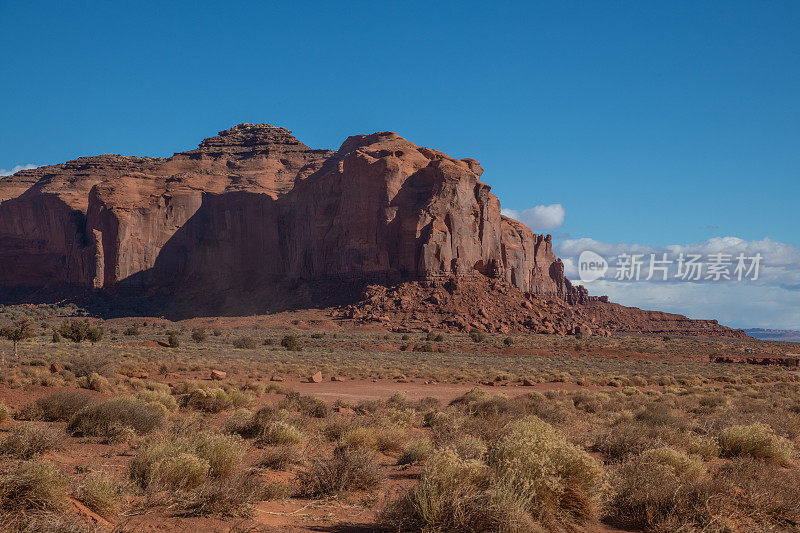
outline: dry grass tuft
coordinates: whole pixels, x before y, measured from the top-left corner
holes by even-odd
[[[122,396],[109,399],[101,403],[84,408],[73,417],[66,429],[74,434],[111,438],[123,427],[132,429],[136,434],[146,434],[161,426],[165,420],[166,408],[159,404],[149,403],[139,399],[127,396]]]
[[[722,455],[726,457],[748,456],[755,458],[772,460],[785,465],[790,464],[795,452],[794,446],[791,441],[775,434],[774,430],[765,424],[757,423],[749,425],[739,425],[726,428],[717,436]]]
[[[20,423],[14,426],[9,435],[0,442],[0,455],[6,455],[16,459],[28,460],[36,457],[48,451],[60,449],[66,437],[62,431],[44,424],[30,423]]]
[[[301,495],[317,498],[336,495],[344,492],[356,490],[370,490],[376,488],[382,480],[382,475],[374,453],[359,447],[348,447],[338,446],[329,458],[318,459],[312,462],[307,470],[301,471],[298,475],[298,479]]]

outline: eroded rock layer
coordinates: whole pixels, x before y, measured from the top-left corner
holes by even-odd
[[[111,292],[133,289],[144,295],[171,292],[223,301],[222,294],[261,293],[267,288],[284,288],[310,282],[338,280],[351,284],[422,282],[441,287],[450,280],[497,281],[532,300],[542,297],[568,306],[602,304],[565,278],[563,264],[553,253],[550,236],[538,235],[519,222],[502,216],[498,199],[480,179],[483,169],[474,159],[454,159],[439,151],[417,146],[391,131],[348,137],[338,151],[312,149],[297,140],[287,129],[265,125],[241,124],[201,142],[198,148],[165,159],[103,155],[20,172],[0,182],[0,283],[4,288],[69,286]],[[574,328],[576,323],[565,324],[554,332]]]

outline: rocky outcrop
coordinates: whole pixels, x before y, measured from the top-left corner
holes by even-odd
[[[21,172],[0,182],[0,287],[78,287],[86,290],[101,289],[112,295],[129,289],[139,294],[178,293],[220,302],[220,295],[255,294],[270,289],[275,298],[281,289],[296,295],[300,284],[329,282],[328,288],[350,284],[422,282],[440,286],[452,280],[495,280],[523,295],[562,302],[566,307],[594,303],[583,287],[574,287],[564,276],[564,264],[554,255],[550,236],[536,234],[519,222],[500,215],[500,201],[480,179],[484,169],[474,159],[455,159],[439,151],[415,145],[391,131],[348,137],[337,151],[310,149],[281,127],[241,124],[201,142],[198,148],[163,159],[104,155]],[[573,329],[579,324],[565,322],[553,331]],[[550,330],[525,318],[531,329]]]

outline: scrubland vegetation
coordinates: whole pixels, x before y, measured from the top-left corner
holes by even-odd
[[[586,339],[552,337],[490,336],[476,340],[468,333],[355,333],[251,328],[232,331],[169,326],[179,345],[172,348],[160,324],[90,324],[104,333],[96,343],[52,342],[52,329],[37,322],[38,336],[18,343],[19,357],[9,361],[0,374],[0,525],[2,531],[136,531],[153,524],[174,528],[182,520],[208,520],[254,531],[277,524],[311,530],[320,526],[382,531],[586,531],[595,528],[642,531],[791,531],[800,527],[800,466],[797,455],[800,421],[798,376],[786,368],[707,363],[709,352],[741,348],[743,341],[651,337]],[[350,390],[360,382],[372,383],[376,394],[361,399]],[[300,383],[318,370],[325,375],[325,384]],[[399,348],[432,345],[437,353]],[[509,346],[532,353],[503,353]],[[609,355],[612,348],[627,358]]]

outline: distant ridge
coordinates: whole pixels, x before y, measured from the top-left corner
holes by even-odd
[[[750,329],[745,329],[746,334],[752,337],[762,340],[767,340],[789,342],[795,342],[800,343],[800,331],[794,330],[765,329],[763,328],[752,328]]]

